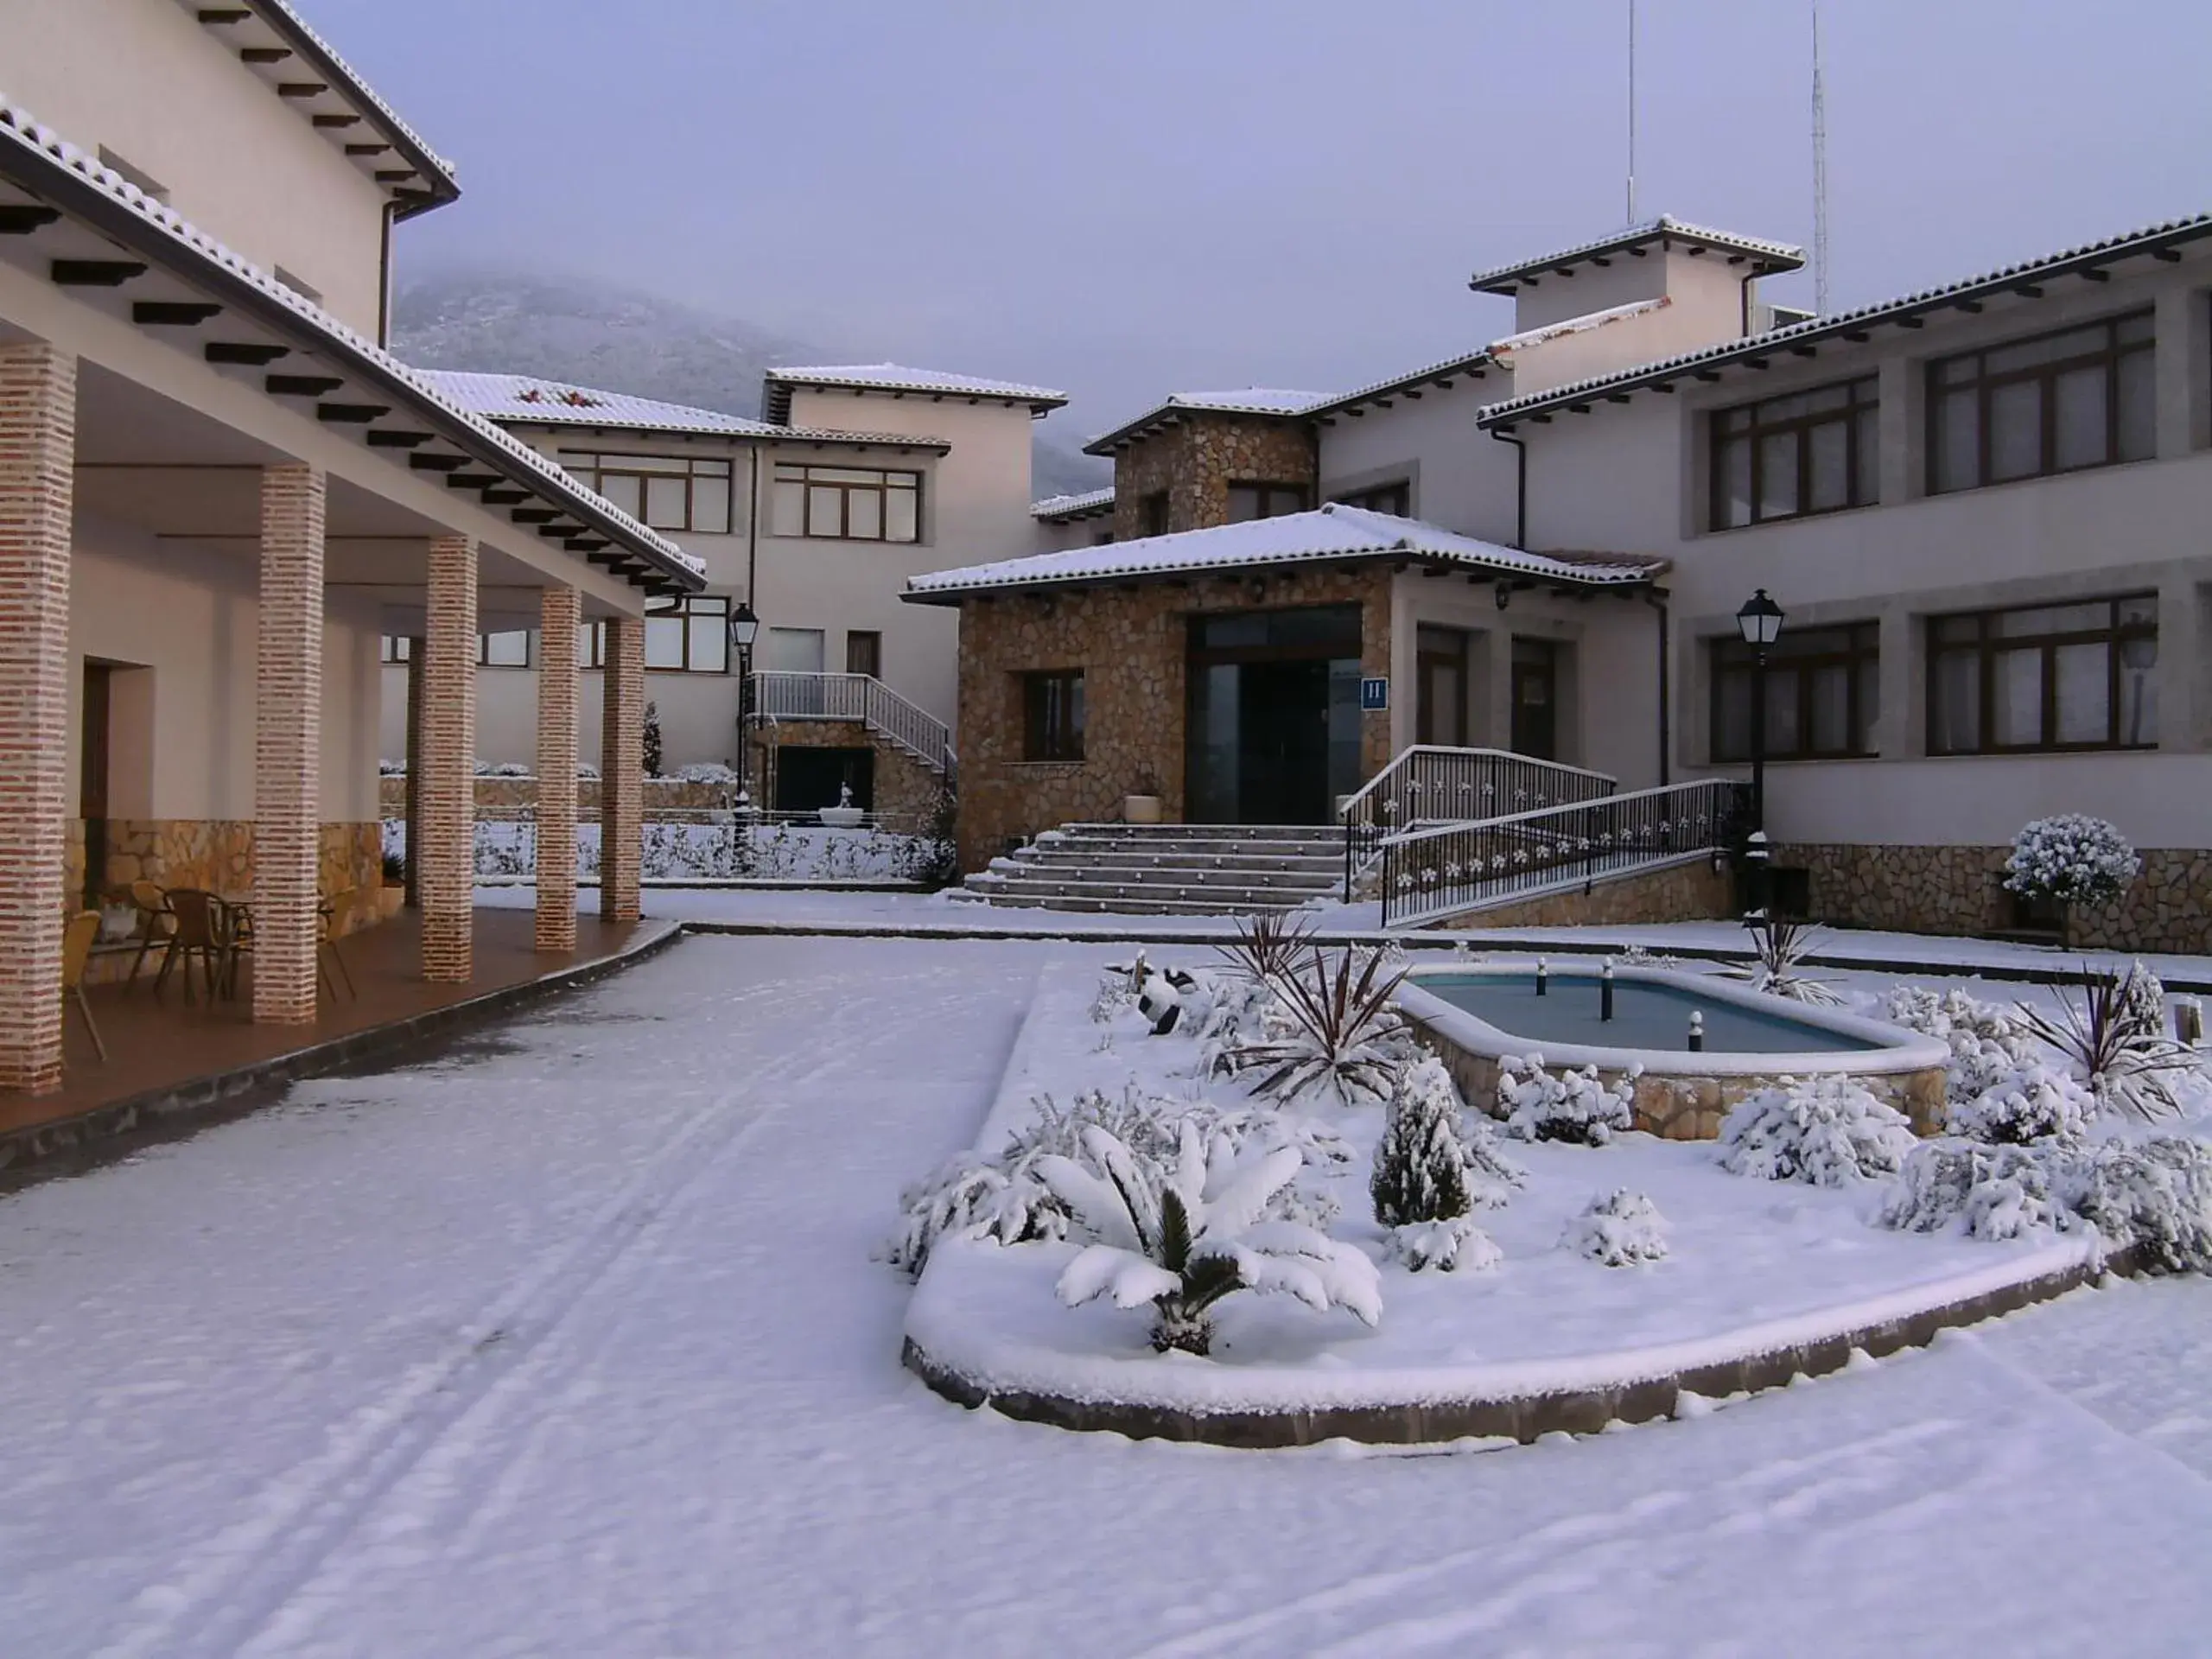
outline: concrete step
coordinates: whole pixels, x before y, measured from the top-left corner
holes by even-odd
[[[1128,824],[1120,823],[1082,821],[1065,824],[1047,834],[1166,841],[1199,839],[1338,841],[1340,845],[1342,830],[1332,825]]]
[[[1025,894],[991,897],[988,902],[992,907],[1035,909],[1071,912],[1202,916],[1242,915],[1293,909],[1295,905],[1274,902],[1230,903],[1220,899],[1185,900],[1152,899],[1108,899],[1093,898]]]
[[[994,904],[1015,897],[1099,900],[1103,908],[1116,908],[1121,900],[1159,900],[1211,904],[1219,910],[1256,905],[1275,909],[1294,907],[1321,894],[1320,891],[1223,883],[1121,882],[1109,880],[1065,880],[1017,874],[999,875],[995,880],[972,882],[974,890],[986,894]]]
[[[997,861],[1039,869],[1065,870],[1088,869],[1205,873],[1229,872],[1257,875],[1278,874],[1291,879],[1311,878],[1323,881],[1341,880],[1343,862],[1340,858],[1278,855],[1253,852],[1209,854],[1167,853],[1117,850],[1094,853],[1031,848]]]

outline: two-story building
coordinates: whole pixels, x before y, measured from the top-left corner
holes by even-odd
[[[213,6],[167,0],[0,0],[9,68],[0,108],[0,1090],[46,1092],[61,1080],[65,929],[132,879],[251,904],[251,1005],[257,1020],[300,1026],[316,1020],[318,942],[338,899],[380,884],[377,799],[380,635],[424,639],[414,743],[419,762],[415,840],[423,977],[465,984],[474,972],[470,796],[479,632],[533,625],[604,625],[610,839],[604,913],[636,918],[638,729],[645,602],[704,587],[697,560],[391,358],[382,347],[392,224],[454,200],[453,171],[281,0]],[[543,675],[535,725],[543,762],[574,772],[576,676]],[[575,885],[557,856],[543,868],[538,944],[562,951],[575,943]]]

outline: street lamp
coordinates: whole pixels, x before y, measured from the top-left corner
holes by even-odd
[[[1739,609],[1736,617],[1742,639],[1753,653],[1754,669],[1751,688],[1752,857],[1763,861],[1766,854],[1764,804],[1766,722],[1765,671],[1768,653],[1782,631],[1785,613],[1761,587]]]
[[[752,690],[751,654],[761,625],[748,600],[740,600],[732,611],[729,622],[729,641],[738,652],[741,683],[738,725],[738,763],[739,787],[735,804],[740,811],[748,811],[752,806],[747,785],[749,768],[747,739]]]

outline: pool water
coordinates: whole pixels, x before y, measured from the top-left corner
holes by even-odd
[[[1535,975],[1422,975],[1414,982],[1447,1003],[1470,1013],[1498,1030],[1539,1046],[1545,1043],[1687,1052],[1690,1014],[1703,1014],[1706,1052],[1793,1053],[1876,1051],[1881,1045],[1777,1014],[1706,997],[1694,990],[1625,978],[1614,982],[1614,1019],[1600,1020],[1600,981],[1595,976],[1551,972],[1546,995],[1536,995]]]

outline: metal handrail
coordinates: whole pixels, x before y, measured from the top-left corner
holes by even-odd
[[[957,763],[947,726],[871,674],[760,670],[753,674],[749,715],[756,720],[793,719],[850,720],[859,721],[891,740],[951,781]]]
[[[1344,900],[1351,903],[1357,875],[1384,837],[1425,823],[1460,823],[1488,820],[1505,813],[1609,797],[1618,789],[1618,780],[1608,774],[1498,749],[1416,745],[1408,747],[1344,803],[1340,813],[1345,833]]]
[[[1709,779],[1506,815],[1473,823],[1448,823],[1393,835],[1381,841],[1382,922],[1385,925],[1438,916],[1483,900],[1574,879],[1588,879],[1688,854],[1726,849],[1747,800],[1748,786],[1730,779]]]

